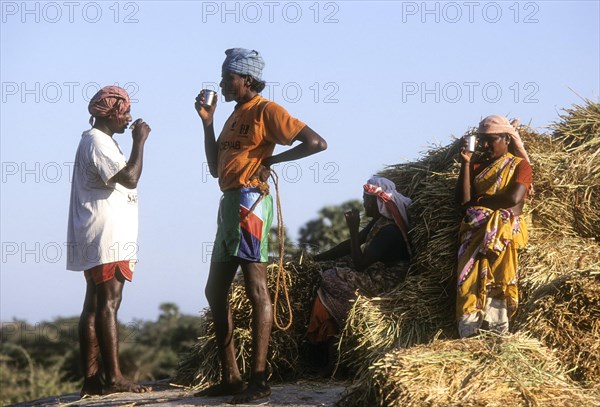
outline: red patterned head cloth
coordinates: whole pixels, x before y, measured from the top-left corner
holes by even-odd
[[[93,125],[93,117],[107,117],[114,113],[117,114],[123,114],[130,108],[130,99],[126,90],[117,86],[106,86],[97,92],[90,101],[88,106],[88,110],[92,117],[90,119],[90,125]]]
[[[364,193],[368,195],[372,195],[377,197],[378,209],[382,216],[394,220],[404,235],[408,234],[409,222],[407,208],[412,202],[412,200],[398,192],[394,182],[384,177],[374,176],[368,180],[364,187]]]

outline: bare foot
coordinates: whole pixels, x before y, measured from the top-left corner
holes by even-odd
[[[95,375],[84,379],[84,383],[82,388],[80,392],[80,397],[88,396],[101,395],[102,393],[102,383],[99,375]]]
[[[132,382],[123,379],[112,384],[106,384],[103,388],[101,393],[105,395],[108,394],[124,392],[141,393],[149,392],[153,389],[149,386],[145,386]]]
[[[228,383],[222,382],[215,385],[209,387],[194,394],[194,397],[216,397],[234,395],[238,394],[246,390],[247,386],[243,381],[237,381],[232,383]]]
[[[265,384],[265,385],[250,384],[243,392],[233,397],[233,399],[229,401],[229,404],[235,404],[246,403],[251,401],[268,397],[271,393],[271,390],[269,386]]]

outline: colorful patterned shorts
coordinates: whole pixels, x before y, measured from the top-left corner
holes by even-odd
[[[250,215],[243,219],[261,195],[257,188],[241,188],[241,189],[224,192],[219,206],[218,219],[218,226],[211,259],[212,262],[229,262],[236,258],[252,262],[268,262],[268,237],[273,218],[273,201],[271,195],[266,195],[256,206]]]

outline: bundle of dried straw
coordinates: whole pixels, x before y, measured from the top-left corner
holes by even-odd
[[[428,345],[420,345],[407,349],[398,349],[387,354],[373,364],[364,380],[357,384],[358,391],[349,392],[352,397],[343,397],[337,404],[341,406],[550,406],[599,406],[600,402],[598,389],[583,389],[566,376],[564,369],[552,352],[536,340],[520,335],[499,337],[491,335],[462,340],[435,341]]]
[[[533,293],[516,320],[516,329],[523,331],[528,331],[534,336],[556,351],[558,356],[569,370],[569,376],[587,386],[600,382],[600,275],[593,276],[583,274],[579,272],[571,272],[540,288]]]

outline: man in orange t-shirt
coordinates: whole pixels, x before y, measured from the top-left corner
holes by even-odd
[[[205,294],[209,303],[214,321],[222,373],[221,382],[197,394],[199,396],[213,396],[234,395],[231,404],[243,403],[266,397],[272,393],[267,382],[266,359],[273,319],[271,299],[267,284],[268,236],[272,221],[272,197],[264,192],[270,165],[298,159],[326,150],[327,145],[324,139],[299,120],[293,117],[282,107],[260,96],[266,84],[262,79],[263,59],[257,51],[238,48],[226,50],[226,58],[222,66],[221,92],[227,102],[237,102],[233,112],[225,124],[219,138],[215,139],[213,118],[216,107],[216,97],[213,105],[207,106],[202,95],[197,96],[195,106],[204,126],[206,157],[211,174],[218,179],[223,195],[219,206],[218,225]],[[247,292],[253,309],[253,350],[250,382],[246,385],[242,380],[235,356],[232,319],[228,301],[228,293],[238,267],[242,269]],[[276,144],[290,145],[296,141],[300,144],[280,154],[272,155]]]

